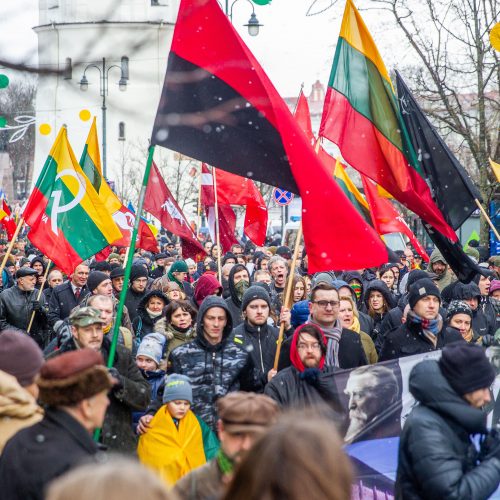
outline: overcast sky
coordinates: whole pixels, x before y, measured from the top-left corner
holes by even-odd
[[[328,79],[345,2],[341,0],[303,0],[273,0],[270,5],[255,8],[258,19],[264,25],[258,37],[249,37],[242,25],[247,22],[250,14],[250,7],[245,0],[239,0],[234,7],[234,24],[283,97],[298,95],[301,83],[305,83],[305,93],[309,93],[312,83],[318,79],[326,85]],[[0,0],[0,56],[21,60],[27,57],[36,58],[37,38],[31,27],[38,25],[38,0],[16,0],[15,2]],[[390,15],[371,11],[362,13],[389,67],[393,65],[397,58],[402,61],[408,54],[399,45],[397,55],[393,49],[396,32],[392,27]],[[333,7],[318,15],[306,16],[307,10],[318,11],[334,2]],[[368,0],[357,0],[361,8]]]

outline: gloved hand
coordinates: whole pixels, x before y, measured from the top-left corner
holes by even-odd
[[[486,460],[486,459],[494,457],[498,458],[500,461],[500,433],[494,429],[489,432],[481,442],[480,447],[479,457],[480,461]]]
[[[309,384],[315,386],[318,384],[321,371],[317,368],[305,368],[303,372],[300,374],[300,378],[307,382]]]
[[[36,300],[32,300],[31,303],[32,311],[39,311],[41,310],[41,306],[40,301]]]
[[[498,345],[498,343],[493,335],[492,335],[487,334],[482,337],[481,342],[483,347],[489,347],[494,345]]]
[[[118,382],[111,388],[112,392],[116,392],[122,389],[123,387],[123,377],[115,367],[108,368],[108,370],[109,374]]]

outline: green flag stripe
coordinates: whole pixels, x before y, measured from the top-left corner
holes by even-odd
[[[102,179],[100,174],[88,153],[88,144],[85,145],[80,161],[80,165],[85,174],[89,179],[98,194],[100,188]]]
[[[360,204],[352,192],[348,188],[342,179],[335,177],[337,183],[354,207],[368,224],[372,225],[371,216],[370,218],[370,213],[365,207]]]

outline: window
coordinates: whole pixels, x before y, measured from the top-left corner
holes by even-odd
[[[118,139],[120,141],[125,141],[125,123],[123,122],[119,122]]]

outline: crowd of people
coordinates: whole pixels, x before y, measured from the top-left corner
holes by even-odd
[[[433,250],[428,266],[409,246],[381,268],[309,273],[306,248],[294,265],[290,247],[234,244],[224,255],[209,241],[204,243],[205,254],[183,259],[181,244],[167,241],[156,255],[140,250],[135,253],[129,281],[125,284],[124,249],[109,254],[105,260],[81,262],[68,277],[23,239],[18,240],[0,278],[0,497],[9,500],[82,498],[207,499],[351,499],[354,468],[341,446],[358,440],[363,414],[371,412],[358,380],[371,381],[367,365],[442,350],[441,360],[424,360],[413,369],[409,382],[410,391],[418,403],[402,429],[396,490],[396,498],[488,498],[500,483],[500,439],[494,430],[486,430],[486,407],[493,402],[490,388],[496,375],[484,349],[500,349],[500,255],[484,261],[472,245],[467,253],[480,264],[481,272],[469,283],[460,283],[438,250]],[[347,425],[336,391],[321,378],[346,369],[355,369],[346,390],[350,419]],[[120,294],[125,286],[126,294],[122,317],[116,318]],[[469,436],[481,434],[481,443],[474,445]],[[144,488],[139,494],[133,478]]]

